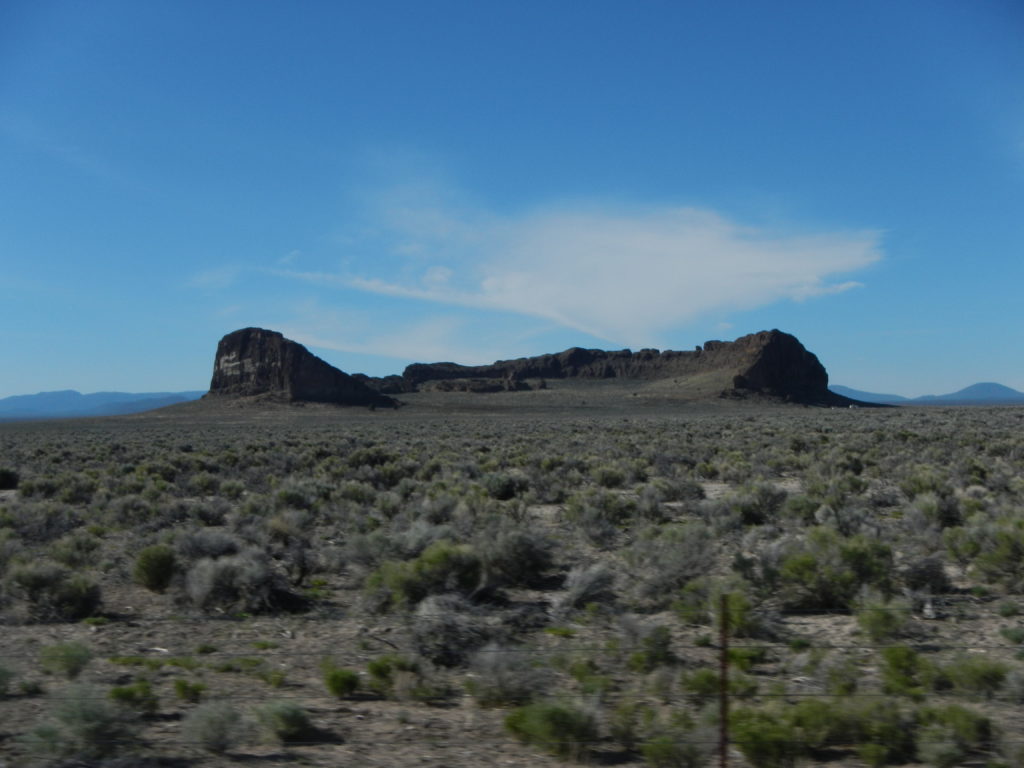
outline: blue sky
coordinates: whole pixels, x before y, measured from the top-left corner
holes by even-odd
[[[689,2],[476,2],[62,1],[8,0],[0,5],[0,355],[0,397],[53,389],[171,391],[206,388],[219,336],[250,324],[280,330],[347,372],[396,373],[411,361],[483,362],[580,346],[680,348],[775,327],[796,334],[826,364],[832,383],[906,395],[946,392],[986,379],[1024,390],[1024,7],[1018,0],[820,0]]]

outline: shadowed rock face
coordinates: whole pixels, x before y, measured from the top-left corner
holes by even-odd
[[[653,381],[664,379],[700,377],[722,381],[718,392],[741,394],[745,392],[761,393],[797,402],[832,404],[837,398],[827,390],[828,375],[815,355],[806,350],[795,337],[777,330],[749,334],[732,342],[710,341],[693,351],[625,350],[613,351],[573,348],[560,353],[497,362],[481,366],[464,366],[453,363],[414,364],[407,367],[401,378],[401,388],[408,392],[423,389],[456,389],[455,384],[440,388],[437,382],[497,380],[503,383],[494,389],[520,389],[524,379],[628,379]],[[390,391],[399,391],[393,376],[385,380],[365,380],[373,386],[386,383]]]
[[[366,406],[395,406],[395,401],[370,388],[355,378],[335,368],[312,354],[303,346],[285,338],[277,332],[256,328],[245,328],[223,336],[218,345],[210,388],[211,395],[234,396],[274,395],[289,401],[304,401]]]

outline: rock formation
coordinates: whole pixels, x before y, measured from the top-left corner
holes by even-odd
[[[257,328],[245,328],[223,336],[218,345],[209,395],[217,396],[269,396],[288,401],[305,401],[349,405],[394,407],[396,401],[367,386],[362,381],[335,368],[311,353],[302,345],[287,339],[281,333]]]
[[[500,361],[488,365],[466,366],[453,363],[412,364],[406,368],[401,378],[372,379],[361,377],[369,386],[391,392],[426,390],[457,391],[494,391],[530,388],[525,380],[592,379],[626,379],[652,382],[662,380],[686,381],[699,379],[705,391],[723,395],[758,393],[795,402],[826,404],[844,404],[852,402],[829,393],[827,373],[815,355],[805,349],[795,337],[777,330],[749,334],[732,342],[710,341],[692,351],[661,351],[654,349],[609,351],[575,348],[556,354]]]
[[[311,354],[302,345],[284,338],[279,332],[247,327],[225,336],[219,343],[210,390],[210,396],[266,396],[281,400],[392,407],[398,402],[387,395],[421,391],[486,393],[544,388],[547,382],[562,380],[616,380],[637,382],[647,394],[692,399],[762,395],[791,402],[825,405],[847,405],[855,402],[830,392],[825,367],[793,336],[774,329],[744,336],[731,342],[709,341],[691,351],[661,351],[654,349],[608,351],[573,348],[560,353],[500,361],[488,365],[466,366],[449,362],[412,364],[399,376],[373,378],[360,374],[348,375]]]

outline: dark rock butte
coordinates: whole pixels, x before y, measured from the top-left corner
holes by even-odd
[[[360,380],[381,392],[397,393],[424,390],[457,391],[509,391],[531,388],[526,380],[569,379],[627,379],[651,382],[664,379],[691,380],[699,377],[714,394],[725,396],[756,393],[793,402],[827,405],[845,405],[856,402],[833,394],[827,389],[828,373],[814,354],[805,349],[795,337],[777,330],[749,334],[731,342],[709,341],[692,351],[661,351],[653,349],[610,351],[575,348],[556,354],[502,361],[480,366],[465,366],[449,362],[409,365],[401,377],[371,378],[359,375]]]
[[[287,339],[281,333],[257,328],[245,328],[223,336],[218,345],[209,394],[215,396],[267,396],[288,401],[303,401],[374,407],[396,407],[398,402],[367,386],[364,382],[333,367],[311,353],[302,345]]]

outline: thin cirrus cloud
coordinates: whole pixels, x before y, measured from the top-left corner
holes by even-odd
[[[443,316],[425,319],[411,326],[402,325],[396,328],[372,328],[363,323],[357,323],[358,333],[345,335],[338,330],[351,326],[352,317],[344,318],[337,313],[310,305],[301,308],[294,322],[283,324],[281,330],[287,337],[306,345],[337,352],[389,357],[408,360],[456,360],[469,364],[489,362],[484,351],[461,342],[464,330],[461,323],[454,318]]]
[[[714,313],[752,309],[783,300],[801,301],[848,290],[862,284],[838,278],[871,265],[881,259],[880,234],[874,231],[804,234],[781,233],[742,225],[707,209],[665,207],[645,210],[559,209],[517,217],[475,216],[404,210],[387,221],[394,235],[393,255],[404,260],[398,278],[370,275],[290,272],[289,276],[319,283],[334,283],[366,292],[479,309],[507,311],[545,319],[610,341],[634,346],[655,343],[661,333]],[[423,220],[447,222],[444,227],[422,227]]]

